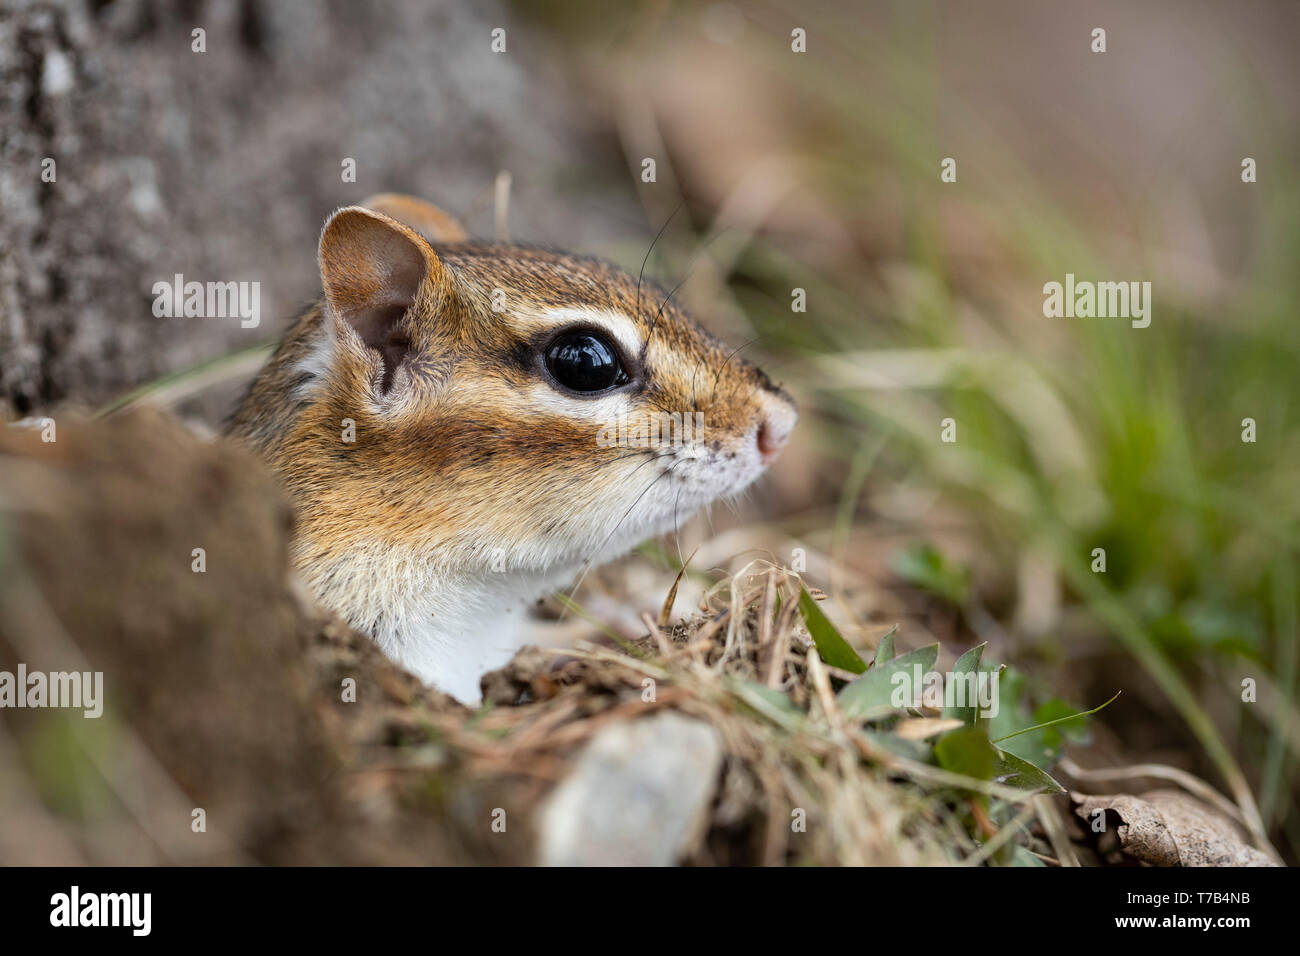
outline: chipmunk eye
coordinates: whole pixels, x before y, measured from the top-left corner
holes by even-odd
[[[545,352],[546,366],[557,382],[568,389],[579,392],[599,392],[625,383],[630,379],[620,361],[616,350],[607,340],[592,332],[583,330],[565,333],[552,342]]]

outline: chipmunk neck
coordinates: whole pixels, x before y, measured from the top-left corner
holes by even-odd
[[[469,573],[447,567],[436,553],[394,547],[387,542],[356,543],[346,549],[322,548],[308,536],[295,542],[295,566],[322,605],[343,617],[352,627],[371,635],[387,656],[433,686],[472,706],[481,701],[479,678],[488,671],[504,666],[519,648],[529,641],[528,609],[534,602],[571,580],[575,569],[539,574],[512,572]]]

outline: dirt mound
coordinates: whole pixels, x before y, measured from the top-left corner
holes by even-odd
[[[286,567],[290,509],[261,465],[238,448],[202,441],[160,413],[139,412],[95,425],[59,420],[54,442],[43,442],[40,429],[9,428],[0,433],[3,563],[0,668],[7,671],[103,671],[104,716],[89,720],[76,710],[4,709],[0,760],[13,802],[0,817],[0,844],[6,864],[85,860],[100,863],[195,861],[328,862],[442,862],[463,859],[435,814],[403,814],[399,807],[377,807],[356,767],[356,745],[375,739],[387,747],[401,742],[375,714],[410,704],[422,692],[414,679],[395,670],[359,635],[313,614],[296,596]],[[343,677],[356,681],[356,703],[342,701]],[[195,808],[204,810],[205,831],[195,832]]]

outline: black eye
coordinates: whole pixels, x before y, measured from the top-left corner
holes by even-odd
[[[547,368],[558,383],[576,392],[598,392],[626,383],[629,379],[612,345],[605,339],[590,331],[575,331],[562,334],[546,349],[545,360]]]

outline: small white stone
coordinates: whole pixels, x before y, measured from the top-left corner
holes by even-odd
[[[538,817],[539,859],[544,866],[669,866],[676,862],[703,828],[723,757],[720,737],[715,729],[700,721],[669,710],[642,718],[620,721],[600,730],[585,747],[570,774],[548,796]]]
[[[50,97],[60,96],[70,91],[75,86],[75,76],[70,59],[63,52],[56,50],[52,50],[46,53],[43,62],[41,84],[43,94]]]

